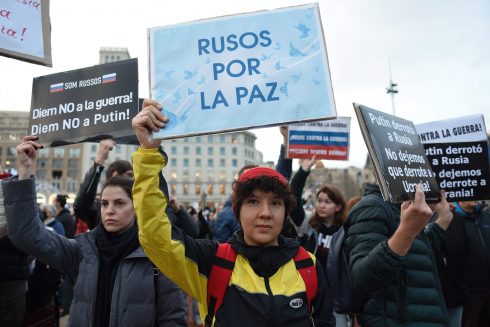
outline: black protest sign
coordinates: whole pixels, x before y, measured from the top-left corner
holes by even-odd
[[[487,185],[490,181],[488,144],[483,115],[468,116],[420,124],[416,125],[417,131],[424,146],[427,157],[441,189],[446,190],[448,201],[459,201],[482,200],[490,199],[490,189]]]
[[[421,182],[427,200],[435,200],[439,198],[439,189],[413,123],[407,120],[372,109],[358,104],[354,104],[355,111],[371,158],[373,162],[384,199],[391,202],[398,202],[413,199],[416,185]]]
[[[138,112],[138,72],[137,59],[127,60],[34,78],[33,83],[29,129],[28,134],[39,135],[39,141],[54,146],[87,141],[96,141],[104,138],[125,139],[132,135],[131,120]]]

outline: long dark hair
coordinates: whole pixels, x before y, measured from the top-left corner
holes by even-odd
[[[103,186],[101,193],[103,192],[105,188],[112,186],[116,186],[121,188],[127,193],[128,197],[132,200],[132,191],[134,180],[122,175],[117,175],[107,180]]]
[[[334,220],[333,224],[340,226],[343,224],[345,212],[345,208],[346,202],[344,197],[342,193],[339,188],[333,185],[323,185],[316,193],[317,200],[320,194],[320,193],[324,193],[328,195],[329,199],[337,205],[340,205],[340,210],[335,213]],[[310,225],[315,229],[321,226],[324,222],[324,218],[319,216],[315,209],[315,211],[310,221]]]

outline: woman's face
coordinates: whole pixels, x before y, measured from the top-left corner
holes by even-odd
[[[254,246],[261,246],[278,245],[278,238],[281,232],[285,217],[286,210],[284,200],[280,198],[274,193],[265,193],[256,189],[252,195],[244,200],[240,209],[240,221],[243,231],[246,244]]]
[[[121,187],[117,186],[108,186],[103,191],[101,195],[101,211],[102,223],[106,230],[111,233],[121,233],[129,229],[135,223],[135,215],[132,201]]]
[[[315,208],[317,213],[319,217],[323,218],[326,220],[333,219],[338,211],[341,210],[341,205],[334,203],[329,197],[327,193],[320,192],[318,196],[316,206]]]

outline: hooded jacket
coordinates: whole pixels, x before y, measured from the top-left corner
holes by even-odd
[[[222,303],[215,315],[214,326],[329,326],[334,326],[330,296],[327,284],[319,265],[315,265],[318,272],[318,294],[312,302],[313,307],[312,322],[308,309],[304,282],[297,270],[293,258],[300,245],[294,240],[282,238],[278,247],[251,247],[246,245],[240,233],[230,238],[230,243],[237,253],[237,257],[230,281]],[[136,214],[138,218],[140,243],[151,260],[173,281],[199,302],[200,315],[203,319],[207,313],[207,284],[217,249],[218,242],[202,239],[196,240],[186,235],[179,228],[173,228],[165,212],[168,196],[160,190],[158,174],[166,164],[166,159],[155,150],[140,149],[133,154],[135,181],[133,192]],[[291,305],[291,301],[301,299],[305,305],[299,307]]]
[[[74,296],[69,321],[69,326],[93,326],[97,289],[99,262],[94,233],[90,232],[78,235],[73,239],[68,239],[56,233],[45,228],[38,216],[35,180],[31,178],[26,180],[4,180],[2,184],[5,198],[5,208],[9,229],[9,236],[14,244],[20,249],[46,264],[52,266],[75,284]],[[162,274],[157,272],[152,264],[140,247],[123,259],[119,265],[113,291],[109,327],[137,326],[185,326],[184,302],[179,289]]]

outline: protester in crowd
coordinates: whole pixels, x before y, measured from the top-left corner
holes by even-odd
[[[196,223],[198,220],[198,215],[197,217],[198,212],[196,210],[193,206],[190,206],[186,208],[186,210],[188,213],[194,220]]]
[[[199,228],[198,221],[193,218],[188,211],[181,206],[178,200],[175,196],[169,196],[169,203],[174,213],[178,218],[179,220],[190,224],[192,223],[192,226],[188,226],[184,229],[188,230],[187,235],[194,238],[199,238]],[[197,302],[190,296],[186,294],[186,312],[187,326],[190,327],[191,326],[196,327],[202,324],[197,307]]]
[[[330,241],[333,234],[339,229],[343,222],[343,217],[345,213],[345,200],[340,190],[335,185],[322,185],[316,194],[316,203],[315,210],[309,221],[308,227],[305,234],[301,240],[301,244],[309,251],[314,254],[323,267],[325,272],[330,245]],[[316,162],[315,156],[308,160],[303,160],[298,170],[291,180],[291,189],[298,199],[302,199],[303,190],[311,169]],[[297,206],[291,213],[292,219],[298,221],[305,219],[306,214],[303,206]],[[347,315],[338,314],[334,312],[337,327],[347,327],[350,319]],[[293,217],[301,217],[295,219]]]
[[[210,219],[216,223],[217,218],[220,212],[222,211],[224,207],[224,203],[219,203],[217,207],[211,214]]]
[[[60,221],[56,219],[57,215],[57,209],[55,205],[44,205],[42,208],[42,215],[41,219],[46,226],[53,229],[56,232],[60,235],[66,236],[66,232],[63,225]]]
[[[466,288],[466,294],[463,311],[463,322],[462,326],[466,327],[481,326],[487,326],[490,321],[490,208],[484,207],[476,201],[465,201],[455,203],[454,213],[457,218],[462,219],[464,228],[464,242],[463,247],[465,260],[457,263],[464,268],[463,277],[464,285]]]
[[[228,197],[223,205],[223,209],[219,212],[215,221],[213,225],[213,239],[219,242],[225,242],[232,236],[234,232],[240,229],[240,226],[233,213],[232,206],[231,197]]]
[[[9,237],[5,236],[0,238],[0,326],[13,327],[21,327],[24,320],[26,305],[27,282],[30,274],[30,259],[26,253],[20,250],[10,241]]]
[[[64,235],[68,238],[73,239],[75,232],[76,223],[75,219],[70,212],[66,207],[67,195],[57,194],[54,201],[54,205],[56,209],[56,220],[62,223],[65,233]]]
[[[279,131],[283,138],[283,142],[280,146],[280,150],[278,160],[276,166],[276,170],[280,173],[289,181],[292,175],[292,163],[293,159],[287,158],[286,154],[288,141],[288,126],[284,125],[279,127]]]
[[[69,211],[66,207],[66,203],[67,195],[57,194],[54,203],[57,213],[56,220],[62,223],[65,233],[60,235],[63,235],[70,239],[73,239],[75,234],[76,228],[76,221]],[[73,298],[73,290],[74,286],[69,279],[65,278],[62,282],[61,288],[59,292],[59,304],[62,309],[61,316],[69,314],[70,310],[71,303]]]
[[[466,289],[464,281],[464,272],[467,261],[472,255],[466,255],[465,229],[463,217],[453,212],[453,218],[446,231],[445,241],[440,248],[435,248],[434,251],[440,278],[443,293],[446,305],[448,309],[451,327],[462,327],[463,306],[466,294]]]
[[[82,220],[87,224],[89,229],[95,228],[99,222],[100,202],[96,200],[97,189],[104,169],[104,165],[108,158],[110,153],[117,145],[115,141],[111,139],[100,140],[98,151],[93,165],[87,172],[82,183],[81,184],[73,205],[75,216],[78,220]],[[132,164],[124,160],[116,160],[111,165],[106,173],[106,179],[108,179],[119,174],[131,177],[132,175]]]
[[[198,220],[199,235],[198,236],[199,239],[211,239],[213,238],[213,234],[212,229],[213,222],[209,220],[210,211],[209,207],[205,206],[205,207],[200,209],[197,214]]]
[[[380,205],[382,199],[379,185],[367,184],[363,199],[353,207],[344,226],[346,231],[345,242],[346,250],[350,257],[350,267],[357,298],[364,303],[360,320],[361,326],[400,326],[404,325],[417,326],[448,326],[449,320],[434,260],[433,250],[442,244],[444,237],[444,232],[451,221],[452,215],[443,191],[440,202],[432,206],[438,216],[434,223],[427,224],[434,213],[426,202],[421,183],[417,185],[413,201],[406,201],[399,205],[388,203]]]
[[[219,242],[226,242],[233,234],[235,232],[241,228],[233,212],[232,208],[231,195],[225,202],[223,208],[218,215],[216,221],[213,223],[212,228],[213,239]],[[292,172],[292,159],[286,158],[286,149],[288,133],[287,126],[282,126],[278,129],[283,137],[283,144],[281,144],[278,161],[275,169],[282,174],[288,181]],[[289,218],[288,218],[283,229],[283,235],[290,237],[296,236],[297,234],[294,229],[294,225],[291,223]],[[258,166],[254,164],[250,164],[242,167],[238,173],[238,177],[248,170]]]
[[[306,229],[307,222],[304,221],[310,218],[296,213],[288,216],[285,223],[283,228],[282,235],[290,238],[294,238],[299,239],[303,236]],[[288,126],[280,126],[279,128],[280,132],[283,137],[283,143],[281,146],[279,155],[276,167],[276,170],[284,176],[288,180],[290,180],[292,173],[292,164],[293,160],[286,157],[287,148],[288,140]],[[298,208],[303,206],[306,203],[303,201],[302,194],[297,194],[293,188],[294,194],[298,202],[295,210],[299,210]]]
[[[345,209],[345,200],[340,190],[335,185],[323,185],[316,193],[316,199],[315,210],[313,214],[309,219],[309,227],[303,237],[302,242],[306,249],[315,254],[318,260],[324,265],[326,264],[331,235],[337,231],[344,221]],[[291,181],[291,187],[297,198],[301,198],[305,184],[311,170],[317,159],[314,157],[310,160],[304,160]],[[301,216],[295,220],[303,220],[305,216],[305,211],[303,206],[297,206],[291,213],[291,217]]]
[[[133,155],[135,178],[134,194],[136,214],[140,227],[140,241],[146,252],[159,268],[186,291],[199,301],[201,317],[209,315],[205,321],[206,325],[227,326],[333,326],[332,305],[326,281],[320,266],[315,264],[315,270],[318,277],[318,292],[312,301],[312,309],[307,304],[305,283],[300,276],[293,260],[300,247],[297,241],[279,236],[281,229],[288,212],[295,202],[286,179],[274,170],[267,168],[254,168],[241,175],[234,185],[232,199],[233,210],[243,229],[230,239],[228,251],[234,251],[237,255],[230,281],[225,290],[223,301],[214,316],[214,310],[208,311],[207,297],[209,293],[207,289],[208,281],[217,254],[218,242],[209,240],[195,240],[173,227],[165,213],[168,198],[159,188],[159,173],[167,162],[158,151],[158,143],[149,140],[150,133],[163,127],[168,120],[160,111],[160,105],[152,100],[145,100],[142,112],[133,119],[133,127],[141,146]],[[307,254],[309,263],[315,261],[314,256]]]
[[[15,245],[38,260],[56,269],[75,284],[74,298],[69,318],[69,326],[185,326],[184,305],[183,298],[179,289],[155,268],[140,246],[138,239],[138,226],[136,222],[132,199],[132,180],[122,176],[111,178],[102,189],[101,202],[101,222],[94,230],[77,236],[74,241],[45,229],[39,219],[36,204],[35,184],[31,169],[38,149],[42,147],[37,141],[38,136],[26,136],[17,147],[19,170],[18,178],[3,181],[6,214],[9,230],[9,236]]]
[[[109,154],[117,145],[115,141],[111,139],[105,139],[100,142],[96,158],[93,165],[86,174],[74,202],[74,210],[77,220],[82,220],[87,223],[90,230],[96,227],[100,221],[100,201],[97,197],[97,190],[101,175],[104,168],[104,164],[108,158]],[[125,160],[114,160],[108,167],[106,173],[106,180],[116,176],[123,176],[133,179],[133,172],[131,163]],[[172,223],[181,228],[187,233],[193,234],[195,230],[191,221],[188,221],[189,217],[181,215],[179,220],[169,205],[167,214],[170,216]],[[167,187],[166,185],[161,187]]]
[[[38,327],[42,322],[42,326],[59,326],[60,313],[62,297],[60,288],[63,282],[63,278],[60,272],[38,260],[34,260],[32,265],[33,271],[28,280],[28,291],[26,295],[26,311],[24,323],[24,327]],[[42,215],[40,217],[47,229],[55,232],[59,235],[65,236],[65,231],[63,225],[55,218],[57,211],[55,205],[46,205],[42,207]]]
[[[175,196],[170,196],[169,203],[178,221],[180,222],[179,227],[184,230],[185,230],[188,235],[196,239],[199,235],[199,228],[197,223],[194,219],[180,204],[178,200]]]

